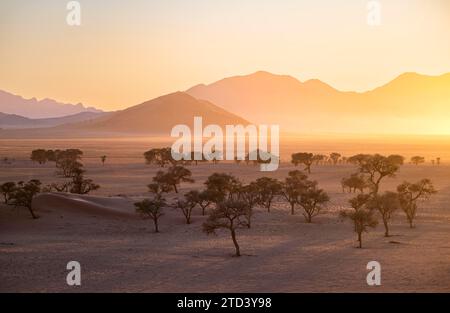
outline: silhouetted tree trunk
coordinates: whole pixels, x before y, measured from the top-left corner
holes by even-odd
[[[37,219],[38,217],[34,212],[31,206],[29,206],[28,209],[33,219]]]
[[[159,233],[158,222],[158,221],[155,217],[154,221],[155,233]]]
[[[358,236],[359,248],[362,248],[362,233],[360,232],[358,232]]]
[[[240,248],[236,239],[236,236],[234,228],[232,228],[231,231],[231,235],[235,248],[236,252],[236,256],[238,257],[241,256],[240,252]]]

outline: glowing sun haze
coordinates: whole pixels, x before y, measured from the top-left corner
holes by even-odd
[[[382,0],[382,24],[378,28],[367,25],[367,0],[317,0],[313,1],[291,0],[197,0],[143,1],[95,0],[81,1],[82,26],[73,28],[66,24],[66,1],[56,0],[1,0],[0,7],[0,88],[27,97],[50,98],[74,103],[81,102],[108,110],[121,109],[176,90],[184,90],[198,83],[208,83],[229,76],[251,73],[260,70],[291,75],[301,80],[317,78],[341,90],[368,90],[383,84],[404,72],[417,72],[430,75],[438,75],[450,71],[450,0]]]

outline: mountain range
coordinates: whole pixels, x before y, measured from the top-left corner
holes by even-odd
[[[61,117],[86,112],[94,112],[99,113],[103,111],[92,107],[86,107],[80,103],[76,104],[64,103],[58,102],[52,99],[47,99],[37,100],[36,98],[26,99],[20,96],[4,91],[0,90],[0,112],[8,114],[12,114],[34,119],[43,118],[48,118]]]
[[[207,85],[196,85],[185,92],[197,98],[210,101],[256,123],[279,124],[283,131],[309,133],[313,132],[402,133],[426,133],[442,131],[442,125],[448,124],[450,113],[450,73],[439,76],[429,76],[412,73],[404,73],[383,86],[367,92],[348,92],[340,91],[319,80],[310,80],[302,82],[290,76],[273,74],[261,71],[250,75],[230,77]],[[450,124],[446,130],[450,133]]]
[[[403,74],[384,85],[366,92],[356,92],[340,91],[319,80],[310,80],[302,82],[290,76],[273,74],[261,71],[249,75],[229,77],[208,85],[201,84],[193,87],[184,92],[177,92],[162,96],[122,110],[101,115],[96,108],[81,108],[90,111],[80,115],[71,115],[62,119],[26,120],[22,117],[0,115],[0,128],[14,128],[10,125],[23,125],[19,127],[47,127],[42,129],[24,130],[0,130],[0,137],[16,136],[15,137],[44,134],[51,136],[57,133],[63,136],[76,136],[84,133],[94,137],[103,134],[125,135],[146,134],[170,135],[171,128],[178,124],[192,125],[194,116],[203,116],[203,124],[245,124],[279,124],[281,131],[305,134],[314,133],[428,134],[433,133],[450,133],[450,73],[437,76],[429,76],[412,73]],[[32,99],[27,101],[34,101],[32,112],[45,111],[48,106],[48,101],[37,101]],[[49,109],[46,114],[58,114],[58,110],[53,111]],[[10,126],[2,125],[4,120],[9,120]],[[97,113],[98,115],[87,115],[87,113]],[[63,105],[72,109],[71,105]]]
[[[61,117],[51,118],[43,118],[33,119],[14,114],[8,114],[0,112],[0,129],[12,129],[35,128],[44,128],[67,124],[71,123],[75,123],[83,121],[95,119],[101,116],[104,116],[110,113],[100,112],[83,112],[71,115]]]

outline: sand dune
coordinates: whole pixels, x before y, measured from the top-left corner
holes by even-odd
[[[95,196],[79,195],[64,193],[43,193],[33,199],[33,208],[38,211],[42,210],[45,211],[68,211],[66,210],[74,211],[79,213],[94,214],[101,216],[127,216],[136,218],[133,202],[132,200],[122,197],[103,197]]]

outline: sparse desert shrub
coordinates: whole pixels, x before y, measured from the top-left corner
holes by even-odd
[[[416,216],[417,212],[417,203],[419,199],[428,199],[429,197],[437,192],[432,183],[430,179],[423,179],[416,183],[405,182],[398,186],[397,190],[399,194],[400,205],[402,210],[405,212],[407,220],[411,228],[415,227],[414,226],[414,220]]]
[[[5,205],[6,204],[8,204],[13,194],[16,187],[16,183],[14,182],[6,182],[0,185],[0,191],[3,196]]]
[[[366,207],[370,210],[374,210],[378,211],[381,216],[384,225],[385,231],[385,237],[390,237],[389,230],[389,223],[391,219],[394,214],[400,207],[400,202],[398,193],[388,191],[381,195],[374,195],[368,202]]]
[[[11,196],[11,202],[14,206],[19,207],[24,207],[28,209],[33,219],[37,219],[38,217],[34,212],[32,206],[32,201],[35,196],[41,191],[41,182],[38,180],[31,180],[27,183],[21,182],[18,183]]]
[[[153,199],[145,199],[139,202],[134,203],[136,208],[136,212],[140,214],[143,219],[149,219],[153,220],[155,233],[159,233],[159,220],[162,215],[163,217],[163,211],[162,213],[163,208],[166,204],[165,199],[160,197],[156,197]]]
[[[226,201],[219,203],[216,208],[212,210],[207,220],[203,225],[203,231],[208,234],[215,234],[218,229],[224,228],[229,230],[231,235],[232,240],[235,247],[235,256],[241,256],[240,249],[239,245],[236,238],[236,230],[240,228],[247,228],[247,218],[249,209],[249,205],[245,201],[235,200],[226,200]]]

